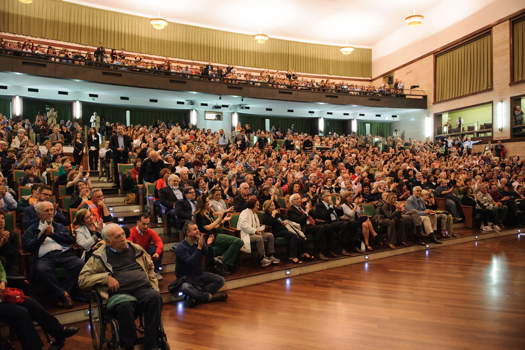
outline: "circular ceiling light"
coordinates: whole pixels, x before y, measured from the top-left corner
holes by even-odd
[[[404,19],[407,25],[411,26],[415,26],[420,25],[423,23],[424,16],[419,14],[415,14],[408,16]]]
[[[31,4],[32,2],[32,0],[18,0],[20,3],[25,4]]]
[[[163,30],[167,25],[168,27],[168,23],[165,19],[158,17],[160,18],[154,18],[150,19],[150,23],[153,27],[154,29],[159,30]]]
[[[258,34],[254,35],[254,38],[258,44],[263,44],[269,39],[268,35],[264,34]]]
[[[340,47],[340,52],[344,55],[350,55],[354,50],[354,48],[350,47],[342,47],[341,49]]]

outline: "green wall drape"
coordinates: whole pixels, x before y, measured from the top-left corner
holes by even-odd
[[[362,121],[358,121],[358,127],[357,134],[361,136],[366,135],[366,124],[370,124],[370,136],[376,136],[387,137],[392,136],[392,123],[384,122]]]
[[[490,32],[474,40],[440,54],[436,54],[435,69],[435,102],[439,102],[491,89],[493,85],[492,68],[492,37]]]
[[[259,130],[265,130],[265,118],[267,117],[262,116],[247,114],[239,114],[239,122],[243,128],[244,128],[246,124],[250,124],[252,130],[256,131]]]
[[[182,110],[174,109],[170,110],[162,109],[150,109],[134,108],[130,108],[131,115],[130,118],[131,124],[151,125],[158,121],[177,123],[177,122],[181,125],[186,125],[188,121],[189,117],[189,110]]]
[[[154,30],[147,18],[93,8],[56,0],[38,0],[29,5],[24,5],[15,0],[2,0],[0,11],[0,31],[94,46],[103,45],[107,48],[125,49],[134,52],[177,58],[242,66],[322,74],[328,74],[358,77],[371,77],[371,49],[355,48],[351,55],[345,56],[340,53],[338,47],[297,42],[272,38],[262,45],[256,43],[251,35],[240,34],[175,23],[171,23],[162,31]]]
[[[281,131],[281,132],[285,132],[292,127],[292,123],[294,126],[294,130],[299,133],[306,133],[310,134],[312,131],[312,123],[318,119],[301,117],[297,118],[277,117],[270,117],[270,128],[276,127],[274,128]]]
[[[525,79],[525,20],[525,16],[524,16],[512,22],[513,40],[512,44],[513,66],[513,82],[524,81]]]
[[[344,120],[328,119],[324,119],[324,124],[325,122],[324,129],[324,135],[328,135],[330,133],[336,133],[339,135],[343,135],[345,132],[345,125],[346,121]]]
[[[51,108],[55,108],[57,115],[57,121],[64,120],[72,120],[72,102],[64,101],[57,101],[38,99],[29,98],[23,97],[23,116],[33,121],[38,113],[46,114]]]
[[[106,122],[117,123],[125,124],[126,118],[126,110],[131,108],[113,106],[109,105],[91,103],[87,103],[83,102],[82,105],[82,119],[83,125],[89,126],[90,125],[89,121],[92,114],[96,111],[98,115],[102,116]]]
[[[11,104],[10,106],[11,99],[9,98],[0,98],[0,113],[1,113],[7,117],[8,117],[9,119],[11,111],[10,113]]]

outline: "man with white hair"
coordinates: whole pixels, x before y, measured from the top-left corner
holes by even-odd
[[[68,232],[62,224],[54,221],[55,211],[54,205],[48,201],[41,201],[34,206],[38,216],[38,222],[34,223],[24,232],[23,241],[23,249],[34,254],[35,257],[31,275],[46,288],[50,295],[58,301],[57,305],[70,309],[73,305],[70,293],[76,286],[76,281],[83,264],[81,260],[70,247],[75,241],[74,237]],[[57,279],[55,273],[56,267],[63,267],[66,272],[61,284]]]
[[[13,139],[11,143],[11,148],[13,148],[17,149],[24,145],[29,141],[27,136],[25,134],[25,129],[21,128],[17,130],[17,134]]]
[[[158,349],[158,341],[161,322],[162,301],[151,257],[138,245],[127,241],[124,231],[118,224],[110,223],[103,228],[102,235],[106,243],[96,250],[80,272],[79,281],[79,286],[84,289],[97,287],[102,297],[108,299],[108,304],[118,320],[120,336],[124,349],[129,350],[133,349],[137,337],[135,323],[135,316],[137,311],[144,315],[144,350]]]

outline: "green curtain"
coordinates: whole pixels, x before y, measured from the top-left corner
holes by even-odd
[[[8,118],[10,117],[11,113],[11,107],[10,102],[11,104],[11,99],[9,98],[5,98],[1,97],[0,100],[0,112]]]
[[[126,120],[126,110],[129,110],[131,108],[124,107],[120,107],[108,105],[92,103],[87,103],[83,102],[82,105],[82,119],[83,125],[89,126],[90,125],[89,121],[92,114],[96,111],[98,115],[102,116],[106,122],[117,123],[125,124]]]
[[[184,110],[174,109],[170,110],[162,109],[150,109],[134,108],[130,108],[131,116],[131,124],[135,125],[139,124],[144,125],[151,125],[159,121],[177,123],[181,125],[186,125],[188,121],[189,117],[189,110]]]
[[[357,134],[361,136],[366,136],[366,124],[370,124],[370,135],[373,136],[387,137],[392,136],[392,123],[386,122],[361,121],[358,121],[358,127]]]
[[[23,97],[23,113],[24,117],[34,121],[37,114],[39,113],[46,114],[51,108],[55,108],[57,115],[57,121],[64,120],[72,120],[72,102],[68,101],[58,101],[39,99],[29,98]]]
[[[279,130],[282,132],[286,132],[288,129],[292,129],[292,123],[295,131],[299,133],[305,133],[310,134],[312,131],[313,122],[318,119],[302,117],[297,118],[277,117],[270,117],[270,128],[274,128]]]
[[[259,130],[265,130],[265,121],[266,117],[262,116],[247,114],[239,114],[239,122],[243,128],[244,128],[246,124],[250,124],[252,130],[256,131]]]
[[[525,81],[525,58],[524,60],[525,52],[525,16],[512,22],[513,40],[512,44],[513,64],[513,82]]]
[[[492,68],[492,37],[490,32],[474,40],[466,43],[440,54],[436,55],[435,72],[436,79],[435,84],[435,102],[440,102],[491,89],[493,85]]]
[[[124,49],[133,52],[176,58],[241,66],[321,74],[339,75],[371,78],[371,49],[356,47],[351,55],[341,55],[339,47],[297,42],[272,38],[262,45],[256,43],[251,35],[241,34],[175,23],[171,23],[164,29],[160,31],[154,29],[146,18],[94,8],[56,0],[38,0],[29,5],[22,4],[16,0],[2,0],[0,11],[0,31],[87,45],[96,47],[101,44],[108,48]]]
[[[345,125],[346,121],[344,120],[328,119],[324,119],[324,124],[325,122],[324,129],[324,135],[328,135],[330,133],[336,133],[339,135],[343,135],[345,132]]]

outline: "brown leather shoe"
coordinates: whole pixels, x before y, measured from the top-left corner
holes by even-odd
[[[396,249],[397,247],[393,244],[390,243],[386,245],[391,249]]]

